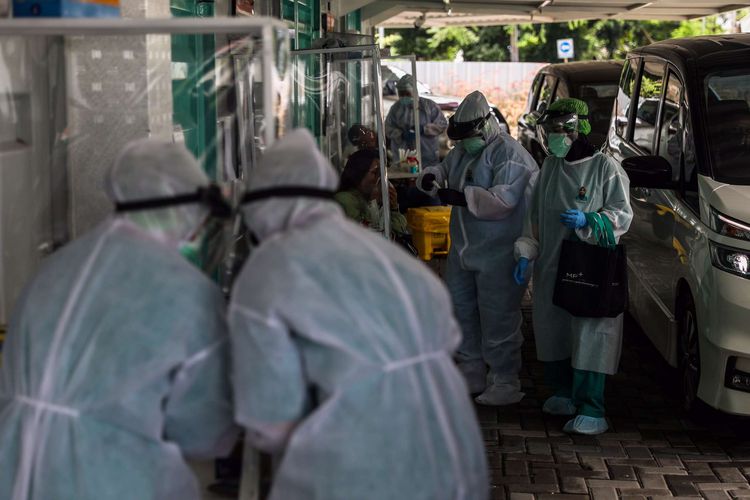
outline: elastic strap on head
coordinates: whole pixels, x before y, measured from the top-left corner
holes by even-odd
[[[333,200],[335,193],[334,191],[301,186],[288,186],[284,187],[276,187],[249,192],[244,195],[242,199],[242,204],[247,204],[271,198],[296,198],[301,197],[314,198],[328,200]]]
[[[210,209],[212,216],[219,218],[229,218],[232,213],[231,207],[226,201],[217,185],[212,184],[206,187],[199,188],[195,193],[159,198],[155,198],[125,202],[119,202],[115,204],[115,211],[118,213],[160,209],[184,204],[199,203],[206,205]]]

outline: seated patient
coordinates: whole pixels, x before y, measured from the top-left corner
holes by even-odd
[[[355,152],[350,156],[342,173],[339,189],[335,196],[336,201],[340,204],[349,218],[365,226],[380,229],[382,224],[382,198],[380,185],[379,158],[377,150],[366,149]],[[396,234],[408,234],[408,228],[406,218],[399,212],[396,191],[389,183],[389,196],[391,231]]]

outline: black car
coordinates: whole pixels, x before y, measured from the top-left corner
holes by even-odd
[[[617,94],[617,87],[622,68],[622,62],[614,61],[588,61],[548,65],[542,68],[535,77],[530,90],[525,113],[518,121],[518,139],[537,161],[541,165],[546,156],[535,128],[532,124],[551,103],[560,98],[574,97],[585,101],[589,107],[589,119],[593,129],[588,139],[598,148],[604,143],[610,122],[614,101]]]

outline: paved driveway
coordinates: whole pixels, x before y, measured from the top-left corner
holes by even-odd
[[[750,420],[708,412],[699,424],[687,419],[680,409],[676,376],[636,327],[627,325],[620,373],[608,381],[606,397],[611,430],[599,437],[569,436],[560,431],[567,418],[548,416],[541,412],[541,404],[552,392],[543,385],[542,366],[536,361],[530,327],[526,327],[525,362],[522,384],[527,395],[519,405],[502,408],[477,407],[489,458],[494,499],[518,499],[547,498],[555,500],[592,497],[598,499],[630,498],[634,499],[688,497],[721,498],[750,498]]]

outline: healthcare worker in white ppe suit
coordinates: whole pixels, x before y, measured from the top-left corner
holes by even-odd
[[[488,405],[507,405],[520,401],[523,396],[518,375],[521,367],[522,321],[520,306],[524,290],[516,285],[512,279],[514,242],[521,234],[524,219],[539,168],[529,153],[516,141],[501,130],[483,94],[476,91],[466,97],[450,120],[448,134],[457,144],[440,165],[424,169],[416,185],[428,194],[439,196],[443,203],[453,206],[450,224],[451,248],[448,256],[446,282],[451,294],[454,311],[463,332],[463,340],[457,352],[457,360],[472,394],[479,393],[475,401]]]
[[[179,252],[194,246],[212,212],[207,203],[213,198],[218,211],[226,211],[216,193],[209,194],[207,178],[185,147],[146,139],[127,145],[109,173],[105,188],[120,212],[47,258],[15,308],[4,348],[0,393],[0,498],[11,500],[153,500],[176,499],[199,500],[202,494],[184,456],[208,458],[228,453],[238,432],[233,424],[228,373],[228,343],[224,299],[218,288]],[[180,204],[173,204],[177,196],[183,197]]]
[[[593,435],[605,432],[608,428],[604,411],[604,388],[606,376],[616,373],[619,363],[622,339],[622,315],[615,318],[576,318],[565,310],[554,305],[552,300],[563,239],[574,238],[592,244],[598,244],[589,220],[593,213],[610,220],[615,237],[619,239],[629,228],[633,215],[629,195],[629,181],[625,172],[607,156],[597,151],[586,139],[591,130],[586,103],[577,99],[566,98],[555,101],[541,118],[538,125],[545,147],[551,154],[544,162],[523,236],[516,243],[517,266],[514,273],[517,283],[524,283],[528,277],[527,266],[534,261],[533,321],[538,359],[544,362],[545,379],[556,391],[544,404],[543,410],[547,413],[574,417],[564,427],[565,432]]]
[[[423,165],[427,166],[439,164],[439,136],[444,133],[448,126],[447,121],[438,105],[432,100],[418,96],[417,89],[414,78],[410,75],[405,75],[397,82],[397,88],[399,99],[390,109],[385,121],[385,127],[386,135],[391,139],[391,148],[394,160],[398,161],[399,149],[416,150],[416,134],[414,121],[415,117],[413,100],[417,99],[419,122],[416,126],[420,132],[420,141],[422,160]]]
[[[260,243],[252,252],[233,289],[230,317],[236,420],[245,427],[250,444],[274,454],[280,459],[269,498],[275,500],[485,499],[488,494],[487,466],[476,417],[463,380],[451,358],[461,334],[450,311],[448,293],[431,271],[385,238],[348,220],[332,196],[338,185],[337,175],[318,150],[310,132],[299,129],[291,132],[268,149],[258,167],[250,173],[242,210],[248,227]]]

